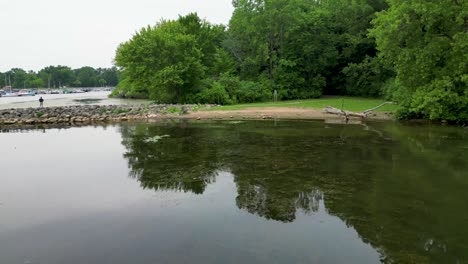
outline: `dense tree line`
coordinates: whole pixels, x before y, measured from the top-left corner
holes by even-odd
[[[75,87],[90,87],[113,86],[118,85],[118,72],[116,67],[108,68],[99,68],[95,69],[87,66],[76,69],[72,69],[66,66],[49,66],[37,72],[24,70],[19,68],[15,68],[3,73],[0,72],[0,87],[12,85],[13,88],[46,88]]]
[[[400,117],[457,120],[468,120],[468,5],[466,1],[452,0],[414,2],[399,0],[233,0],[234,12],[228,26],[215,25],[201,19],[195,13],[180,17],[176,20],[163,20],[156,24],[142,29],[128,41],[120,45],[115,58],[116,64],[122,71],[122,79],[115,95],[134,98],[149,98],[158,102],[186,103],[191,102],[228,104],[270,100],[275,90],[280,99],[294,99],[315,98],[325,95],[345,95],[388,98],[399,102],[402,107]]]

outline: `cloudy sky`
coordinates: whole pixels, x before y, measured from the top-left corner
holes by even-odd
[[[111,67],[116,47],[122,42],[128,40],[138,29],[149,24],[153,25],[162,18],[169,19],[192,12],[196,12],[202,17],[213,23],[227,24],[233,11],[231,0],[0,0],[0,71],[5,71],[15,67],[36,71],[48,65],[64,65],[76,68],[83,66],[102,67]]]

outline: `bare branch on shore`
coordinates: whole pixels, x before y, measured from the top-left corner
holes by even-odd
[[[347,120],[349,116],[359,117],[363,119],[365,119],[369,114],[385,105],[392,104],[394,105],[398,103],[394,102],[385,102],[383,103],[370,109],[366,110],[362,112],[358,112],[344,111],[343,109],[339,109],[329,106],[324,109],[325,114],[326,113],[333,114],[343,116],[344,116]]]

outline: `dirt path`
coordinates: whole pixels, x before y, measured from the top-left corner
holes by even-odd
[[[342,117],[330,114],[324,113],[323,110],[316,109],[298,108],[274,107],[269,107],[265,108],[250,108],[239,110],[217,111],[202,111],[192,112],[182,117],[189,119],[304,119],[319,120],[338,119],[342,119]],[[369,115],[368,119],[373,120],[389,120],[393,118],[390,114],[382,112],[376,112]]]

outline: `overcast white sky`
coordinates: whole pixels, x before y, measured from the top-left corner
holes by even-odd
[[[4,72],[15,66],[27,70],[37,70],[50,65],[64,65],[76,68],[83,66],[102,67],[111,67],[116,47],[121,43],[131,38],[135,31],[149,24],[153,25],[162,18],[169,19],[175,19],[180,14],[184,15],[191,12],[197,12],[202,17],[213,23],[227,24],[233,11],[231,0],[0,0],[0,71]]]

